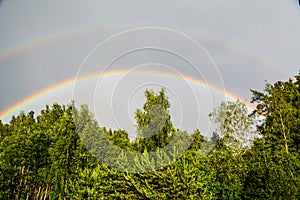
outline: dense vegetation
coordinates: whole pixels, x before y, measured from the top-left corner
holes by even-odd
[[[256,104],[256,113],[266,117],[260,123],[256,124],[255,113],[249,115],[245,106],[239,102],[224,102],[209,115],[217,128],[211,138],[206,138],[196,129],[193,134],[177,129],[173,126],[169,112],[170,104],[164,90],[157,93],[151,90],[145,91],[146,101],[143,108],[136,110],[137,138],[132,142],[125,130],[108,130],[97,123],[85,104],[78,111],[72,103],[68,106],[55,104],[42,110],[38,116],[34,116],[34,112],[22,113],[13,117],[9,124],[3,124],[0,120],[0,199],[300,199],[300,164],[299,160],[300,130],[300,73],[295,78],[284,82],[279,81],[272,85],[267,83],[263,92],[252,91],[253,95],[252,101]]]

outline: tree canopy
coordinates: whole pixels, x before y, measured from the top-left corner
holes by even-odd
[[[22,112],[17,116],[13,116],[8,124],[0,122],[0,199],[300,199],[300,157],[299,153],[300,125],[300,73],[292,79],[271,84],[267,83],[264,91],[252,91],[252,102],[257,106],[252,116],[242,102],[223,102],[209,114],[216,128],[211,138],[206,138],[196,127],[192,134],[174,127],[169,110],[171,105],[164,89],[157,92],[150,90],[145,91],[146,100],[143,107],[136,110],[135,115],[137,130],[137,138],[131,141],[126,130],[112,130],[100,126],[86,105],[76,108],[73,102],[67,105],[60,105],[55,103],[51,106],[46,105],[37,115],[33,112]],[[263,115],[264,119],[257,124],[255,113]]]

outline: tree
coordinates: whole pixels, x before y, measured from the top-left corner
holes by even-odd
[[[169,111],[170,105],[164,89],[156,93],[152,90],[145,90],[146,101],[142,109],[136,109],[137,131],[137,139],[131,142],[125,130],[109,130],[100,126],[85,104],[78,111],[73,102],[67,106],[54,103],[52,107],[46,106],[36,118],[33,112],[26,113],[22,112],[17,116],[13,116],[9,124],[3,124],[0,120],[0,199],[162,199],[300,199],[299,116],[299,91],[300,75],[294,80],[290,80],[286,82],[278,82],[273,85],[267,84],[264,92],[253,91],[253,100],[257,105],[256,113],[263,114],[265,118],[259,126],[259,133],[263,136],[254,139],[252,144],[243,152],[245,146],[251,137],[256,134],[255,119],[248,115],[245,105],[240,102],[224,102],[210,113],[211,120],[216,124],[217,128],[209,141],[197,129],[191,134],[173,127]],[[215,144],[217,148],[212,150],[211,144]]]
[[[135,118],[137,122],[137,140],[139,144],[139,151],[153,151],[166,145],[173,135],[175,131],[171,119],[169,112],[170,104],[166,95],[165,94],[165,89],[161,89],[157,94],[152,90],[145,90],[146,101],[144,105],[143,104],[143,109],[137,109],[135,113]]]
[[[222,102],[219,107],[214,109],[209,115],[212,121],[217,127],[215,134],[219,133],[219,134],[223,139],[225,143],[228,147],[241,152],[244,145],[247,145],[251,139],[255,136],[256,132],[256,121],[253,117],[249,116],[246,106],[242,102],[238,101],[234,102],[229,101],[227,102]]]
[[[258,131],[263,137],[254,141],[253,147],[249,153],[248,159],[250,162],[250,169],[246,180],[245,189],[245,198],[250,199],[270,199],[275,197],[279,199],[299,199],[300,195],[300,167],[299,163],[300,121],[300,73],[295,78],[284,82],[278,81],[272,85],[267,83],[263,92],[252,90],[253,95],[252,102],[257,103],[255,112],[266,116],[265,120],[258,127]]]
[[[252,101],[253,103],[257,103],[256,110],[255,112],[265,115],[266,117],[265,121],[259,126],[259,132],[264,136],[271,142],[272,140],[273,148],[279,148],[284,147],[286,152],[293,151],[293,152],[298,151],[299,153],[300,143],[300,77],[300,73],[295,76],[295,80],[291,79],[285,82],[281,81],[276,82],[274,85],[267,83],[263,92],[251,90],[253,94]]]
[[[248,163],[244,156],[248,151],[244,150],[246,145],[249,145],[249,141],[256,135],[256,123],[255,119],[249,115],[246,106],[238,101],[236,102],[222,102],[219,107],[214,109],[209,115],[212,121],[217,128],[213,133],[210,142],[214,144],[217,151],[213,151],[209,154],[212,167],[211,169],[214,173],[214,178],[213,183],[216,188],[216,199],[242,199],[245,180],[247,176],[248,168]]]
[[[204,135],[203,137],[198,129],[197,128],[191,136],[192,137],[191,139],[193,140],[189,148],[191,150],[195,150],[197,151],[201,149],[205,140]]]
[[[243,199],[299,199],[300,195],[300,168],[299,155],[296,153],[286,152],[284,148],[278,149],[274,151],[269,145],[271,141],[269,141],[264,138],[261,138],[254,141],[254,144],[251,150],[246,153],[245,158],[248,162],[248,167],[246,179],[244,181],[244,195]]]

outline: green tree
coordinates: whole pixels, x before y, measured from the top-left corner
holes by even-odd
[[[137,148],[141,151],[153,151],[157,149],[165,146],[171,139],[175,132],[175,130],[171,121],[171,117],[169,113],[170,104],[166,95],[165,94],[165,90],[163,89],[156,93],[152,90],[145,90],[146,101],[144,105],[143,104],[143,109],[137,109],[135,113],[135,117],[137,122],[137,139],[139,147]]]
[[[47,138],[44,133],[38,130],[37,127],[33,112],[29,112],[26,116],[24,112],[21,112],[19,116],[12,118],[10,125],[6,126],[6,132],[10,132],[0,142],[0,169],[1,188],[6,188],[6,190],[2,190],[0,193],[1,198],[16,199],[22,199],[30,197],[38,198],[43,196],[43,191],[45,183],[44,178],[44,168],[47,163],[48,152],[47,149],[48,144],[47,142]]]
[[[267,83],[263,92],[252,90],[253,95],[252,102],[257,103],[256,110],[257,113],[262,114],[267,117],[259,127],[260,133],[266,137],[270,141],[272,141],[273,148],[279,148],[284,147],[286,152],[293,151],[291,152],[299,151],[300,143],[300,77],[300,73],[296,75],[294,80],[290,79],[284,82],[280,80],[273,85]]]
[[[270,141],[263,138],[255,140],[253,147],[245,156],[245,158],[248,162],[248,170],[246,178],[244,182],[244,199],[299,199],[300,195],[300,168],[299,155],[296,153],[286,152],[284,147],[280,150],[273,150],[270,145]]]
[[[300,195],[300,182],[299,151],[300,131],[299,133],[300,121],[300,91],[299,87],[300,81],[299,73],[294,79],[289,79],[287,82],[279,81],[272,85],[267,83],[263,92],[252,90],[253,96],[251,100],[257,104],[255,112],[266,116],[265,117],[258,129],[263,138],[255,140],[253,148],[249,152],[248,160],[250,161],[250,168],[246,182],[245,189],[245,198],[250,199],[299,199]]]

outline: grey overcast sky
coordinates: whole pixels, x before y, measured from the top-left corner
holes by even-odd
[[[8,122],[12,114],[17,114],[20,110],[39,109],[44,105],[56,102],[67,103],[75,96],[79,102],[88,103],[93,109],[97,109],[91,98],[97,98],[106,107],[114,107],[114,116],[124,116],[114,120],[121,124],[128,118],[133,121],[132,113],[135,106],[142,105],[142,99],[133,96],[145,87],[162,86],[170,87],[168,94],[175,97],[173,104],[179,106],[175,113],[181,109],[188,110],[187,116],[192,112],[196,104],[211,110],[217,103],[204,104],[205,100],[201,101],[188,93],[183,84],[165,75],[163,79],[158,79],[157,75],[176,73],[180,75],[189,76],[234,94],[240,98],[249,101],[251,95],[249,89],[262,90],[266,80],[271,83],[278,80],[286,80],[298,73],[300,64],[300,8],[297,0],[253,0],[249,1],[233,0],[202,0],[180,1],[176,0],[150,1],[143,0],[105,1],[54,0],[50,1],[26,0],[22,1],[10,0],[3,0],[0,5],[0,114],[6,110],[26,98],[46,88],[74,77],[104,71],[108,62],[123,54],[109,69],[113,71],[143,69],[157,71],[153,73],[143,73],[125,76],[119,75],[115,88],[111,88],[114,77],[106,78],[102,86],[78,85],[73,92],[73,86],[59,92],[55,92],[50,96],[46,95],[18,109],[1,119]],[[94,47],[109,37],[122,31],[126,32],[106,41],[95,50],[80,69],[80,65]],[[131,107],[124,110],[125,114],[116,112],[121,105]],[[109,92],[110,98],[103,100],[98,96]],[[194,62],[196,69],[190,63],[184,62],[183,57]],[[209,102],[213,102],[214,94],[210,94]],[[197,46],[188,36],[203,46]],[[124,53],[140,47],[139,51]],[[113,122],[107,122],[103,125],[113,126]],[[215,93],[206,87],[206,92]],[[149,46],[158,48],[144,49]],[[107,91],[102,91],[101,87],[105,87]],[[141,27],[157,27],[145,29]],[[84,93],[91,90],[90,94]]]

